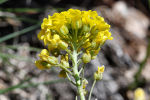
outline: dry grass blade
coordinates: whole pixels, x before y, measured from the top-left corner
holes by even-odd
[[[22,88],[23,89],[24,88],[35,87],[42,84],[47,85],[54,84],[62,82],[66,82],[66,80],[62,79],[57,79],[59,80],[54,80],[48,81],[37,83],[31,83],[25,84],[23,83],[25,82],[21,83],[18,84],[5,89],[0,90],[0,94],[3,94],[9,92],[18,88]]]
[[[19,35],[24,34],[37,28],[41,25],[40,24],[36,24],[36,25],[31,26],[20,31],[12,33],[1,38],[0,39],[0,43],[12,38],[13,38]]]

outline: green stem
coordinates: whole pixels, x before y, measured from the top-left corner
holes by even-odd
[[[59,64],[54,66],[60,66],[60,68],[61,68],[71,75],[72,75],[72,72],[66,68]]]
[[[94,80],[92,87],[90,91],[90,93],[88,99],[89,100],[91,100],[91,95],[93,91],[93,89],[96,83],[96,80]]]
[[[80,98],[81,100],[85,100],[84,92],[82,87],[80,75],[79,77],[78,66],[77,62],[78,64],[77,56],[78,56],[76,48],[74,48],[73,55],[73,69],[72,67],[74,75],[74,76],[76,83],[76,87],[77,85],[78,92],[80,96]]]
[[[81,85],[76,88],[78,88],[78,92],[80,96],[80,100],[85,100],[85,97],[83,91],[82,85]]]

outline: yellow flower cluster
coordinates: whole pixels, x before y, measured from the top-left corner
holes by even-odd
[[[98,12],[89,10],[90,11],[82,11],[75,9],[68,9],[70,10],[59,13],[55,13],[51,16],[48,16],[48,18],[44,18],[43,22],[41,26],[41,30],[38,35],[39,40],[43,40],[44,44],[48,46],[48,50],[47,53],[43,55],[43,53],[41,53],[39,61],[36,61],[36,65],[41,66],[43,66],[43,64],[41,65],[40,61],[48,62],[49,64],[49,60],[46,60],[47,58],[50,59],[50,56],[48,56],[48,51],[53,55],[53,58],[58,56],[59,55],[61,50],[65,50],[66,51],[68,50],[73,51],[74,47],[78,52],[82,50],[84,51],[84,53],[83,62],[88,63],[90,60],[95,58],[99,51],[101,46],[102,46],[107,39],[112,40],[111,33],[109,32],[110,26],[111,25],[108,25],[100,15],[99,17],[97,13]],[[40,67],[39,67],[39,68],[43,69]]]
[[[107,24],[102,17],[98,16],[97,12],[89,10],[90,11],[83,11],[71,9],[67,10],[69,11],[65,11],[60,13],[56,13],[52,16],[48,16],[48,18],[44,18],[41,28],[42,29],[38,35],[39,40],[43,40],[45,45],[47,44],[51,46],[50,49],[56,48],[59,46],[58,43],[63,41],[65,45],[66,42],[71,47],[70,42],[76,42],[78,45],[81,42],[83,48],[93,49],[93,48],[95,49],[97,48],[102,44],[108,39],[112,39],[111,34],[109,31],[110,25]],[[93,47],[92,48],[88,48],[91,47]]]

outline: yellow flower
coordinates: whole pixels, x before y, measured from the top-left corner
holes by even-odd
[[[60,36],[56,34],[54,35],[53,36],[53,37],[49,40],[48,49],[51,50],[58,48],[58,44],[61,40],[60,41]]]
[[[46,18],[43,19],[43,22],[41,26],[42,29],[46,29],[50,27],[52,25],[52,21],[50,17],[52,16],[48,16],[48,19]]]
[[[104,65],[100,67],[98,65],[98,69],[97,73],[100,74],[98,73],[103,73],[105,68]]]
[[[57,58],[53,56],[49,56],[49,53],[47,49],[43,49],[39,55],[41,61],[47,62],[48,63],[52,65],[54,65],[58,64],[58,59]]]
[[[100,67],[98,65],[98,69],[94,74],[94,79],[97,80],[101,80],[103,76],[104,69],[105,69],[104,65]]]
[[[47,61],[49,56],[49,51],[48,53],[47,49],[43,49],[39,55],[40,59],[44,60],[42,61]]]
[[[143,89],[141,88],[139,88],[135,90],[134,93],[134,100],[146,100],[145,95],[145,93]]]
[[[91,42],[86,42],[83,47],[86,49],[90,47],[91,46]]]

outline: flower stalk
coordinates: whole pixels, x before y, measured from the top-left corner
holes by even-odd
[[[94,81],[91,88],[90,93],[88,99],[89,100],[91,100],[91,96],[95,85],[96,84],[96,80],[94,80]]]

